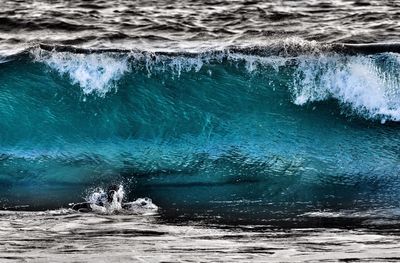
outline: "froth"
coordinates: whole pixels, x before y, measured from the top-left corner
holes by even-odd
[[[111,202],[108,198],[108,193],[104,189],[100,188],[95,189],[86,197],[86,201],[90,204],[92,211],[96,213],[107,214],[123,213],[146,214],[151,214],[157,212],[158,208],[149,198],[139,198],[131,202],[122,203],[126,194],[122,185],[119,185],[117,191],[113,192],[113,194]]]
[[[103,96],[111,90],[116,88],[116,82],[129,70],[127,58],[122,57],[111,54],[77,54],[66,52],[51,52],[38,49],[32,51],[36,61],[41,62],[53,69],[63,76],[68,76],[72,83],[80,86],[85,94],[95,94]]]
[[[322,56],[314,58],[308,58],[298,59],[299,63],[295,75],[293,89],[294,103],[300,105],[315,101],[321,101],[329,98],[333,98],[337,100],[342,104],[350,106],[352,110],[358,114],[368,118],[379,119],[383,122],[387,120],[400,121],[400,81],[396,73],[394,72],[393,67],[399,66],[398,54],[385,54],[377,56],[365,56],[345,57],[337,55],[335,56]]]

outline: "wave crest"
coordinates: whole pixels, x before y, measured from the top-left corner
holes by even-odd
[[[45,64],[56,71],[63,76],[67,75],[73,84],[77,84],[81,87],[84,94],[96,93],[97,95],[104,96],[108,92],[116,88],[116,82],[126,73],[130,70],[127,61],[127,57],[116,56],[115,54],[75,54],[67,52],[50,52],[39,49],[34,49],[32,53],[36,62],[40,62]]]
[[[391,53],[377,56],[358,56],[352,57],[334,56],[328,57],[306,58],[300,60],[295,75],[293,89],[294,104],[303,105],[308,102],[321,101],[331,98],[338,100],[342,104],[349,105],[354,112],[367,118],[380,119],[383,123],[387,120],[400,121],[400,81],[395,69],[399,67],[399,55]]]
[[[184,73],[193,72],[200,74],[212,74],[212,67],[233,65],[241,70],[246,74],[261,74],[270,83],[270,79],[277,77],[270,72],[290,71],[290,75],[285,85],[292,94],[294,104],[303,105],[310,102],[321,101],[333,98],[341,104],[351,108],[354,113],[369,119],[379,119],[383,122],[388,120],[395,121],[400,121],[400,93],[399,88],[400,80],[397,70],[399,66],[399,54],[395,53],[362,54],[354,55],[344,53],[322,52],[323,48],[317,49],[317,43],[289,42],[285,41],[286,45],[278,44],[286,51],[284,55],[274,55],[257,52],[262,49],[237,49],[209,50],[204,52],[187,54],[137,51],[121,52],[114,51],[96,52],[92,53],[80,51],[73,53],[70,49],[60,51],[38,48],[31,50],[35,61],[43,63],[63,76],[68,76],[72,83],[80,86],[85,95],[94,94],[104,97],[108,92],[117,89],[117,82],[125,75],[130,73],[145,72],[148,78],[155,74],[163,74],[172,78],[179,77]],[[294,50],[297,45],[301,50],[305,47],[313,47],[315,52],[301,55],[291,56],[289,50]],[[381,51],[385,46],[361,46],[347,45],[348,50],[370,51],[374,48]],[[398,45],[388,45],[392,49]],[[347,46],[341,45],[342,50]],[[198,73],[204,69],[204,73]]]

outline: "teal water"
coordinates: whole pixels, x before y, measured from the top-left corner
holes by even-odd
[[[0,66],[0,202],[4,208],[25,205],[32,210],[56,208],[81,200],[90,189],[112,183],[124,183],[130,197],[147,196],[174,218],[184,215],[250,218],[261,221],[266,218],[286,218],[312,211],[349,209],[357,210],[398,207],[400,180],[399,138],[400,103],[399,75],[400,57],[394,53],[367,55],[347,55],[335,53],[307,54],[295,56],[263,56],[230,52],[208,52],[189,55],[134,52],[80,53],[47,51],[36,48],[14,56],[2,58]]]

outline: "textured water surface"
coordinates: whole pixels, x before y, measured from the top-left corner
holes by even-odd
[[[125,261],[237,261],[241,262],[324,261],[399,261],[398,234],[400,215],[400,139],[399,135],[400,107],[400,46],[398,40],[399,3],[395,1],[1,1],[0,6],[0,209],[0,257],[2,261],[62,262],[66,260],[94,262]],[[131,209],[100,207],[87,214],[70,211],[73,202],[91,202],[113,184],[122,186],[125,194],[122,201],[130,203]]]
[[[305,53],[296,55],[274,54],[246,54],[239,50],[212,51],[186,54],[175,53],[167,54],[138,51],[115,51],[83,53],[78,50],[50,50],[34,47],[6,59],[0,66],[1,183],[3,208],[25,205],[30,209],[55,209],[83,199],[91,189],[114,183],[123,184],[128,193],[127,198],[149,197],[166,210],[166,215],[174,217],[198,215],[258,221],[289,218],[308,212],[323,211],[390,209],[398,207],[399,166],[398,159],[398,125],[400,110],[397,69],[400,61],[397,53],[353,54],[321,50],[312,43],[303,43]]]
[[[361,0],[313,1],[198,1],[90,1],[59,1],[3,1],[0,5],[0,47],[11,48],[31,42],[99,47],[104,46],[126,48],[142,47],[146,49],[157,47],[177,48],[189,45],[195,48],[202,45],[234,43],[241,44],[267,40],[271,38],[296,37],[323,42],[343,42],[362,43],[398,41],[399,1],[365,1]]]
[[[285,230],[279,229],[266,229],[255,226],[249,227],[224,228],[212,226],[160,224],[157,217],[137,215],[108,215],[78,214],[66,211],[54,211],[50,212],[2,212],[0,219],[0,258],[2,262],[111,262],[232,262],[309,262],[396,262],[400,259],[398,230],[385,231],[360,229],[356,230],[314,228]]]

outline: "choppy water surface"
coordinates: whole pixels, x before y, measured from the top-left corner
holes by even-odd
[[[338,42],[367,43],[383,41],[398,41],[399,1],[366,1],[360,0],[314,1],[200,1],[90,1],[59,1],[2,1],[0,11],[0,46],[13,47],[31,41],[72,45],[93,46],[91,47],[110,46],[125,48],[140,47],[144,48],[157,47],[175,47],[184,46],[193,41],[201,42],[194,46],[209,45],[211,41],[218,46],[222,43],[237,43],[263,41],[271,37],[296,37],[323,42]]]

